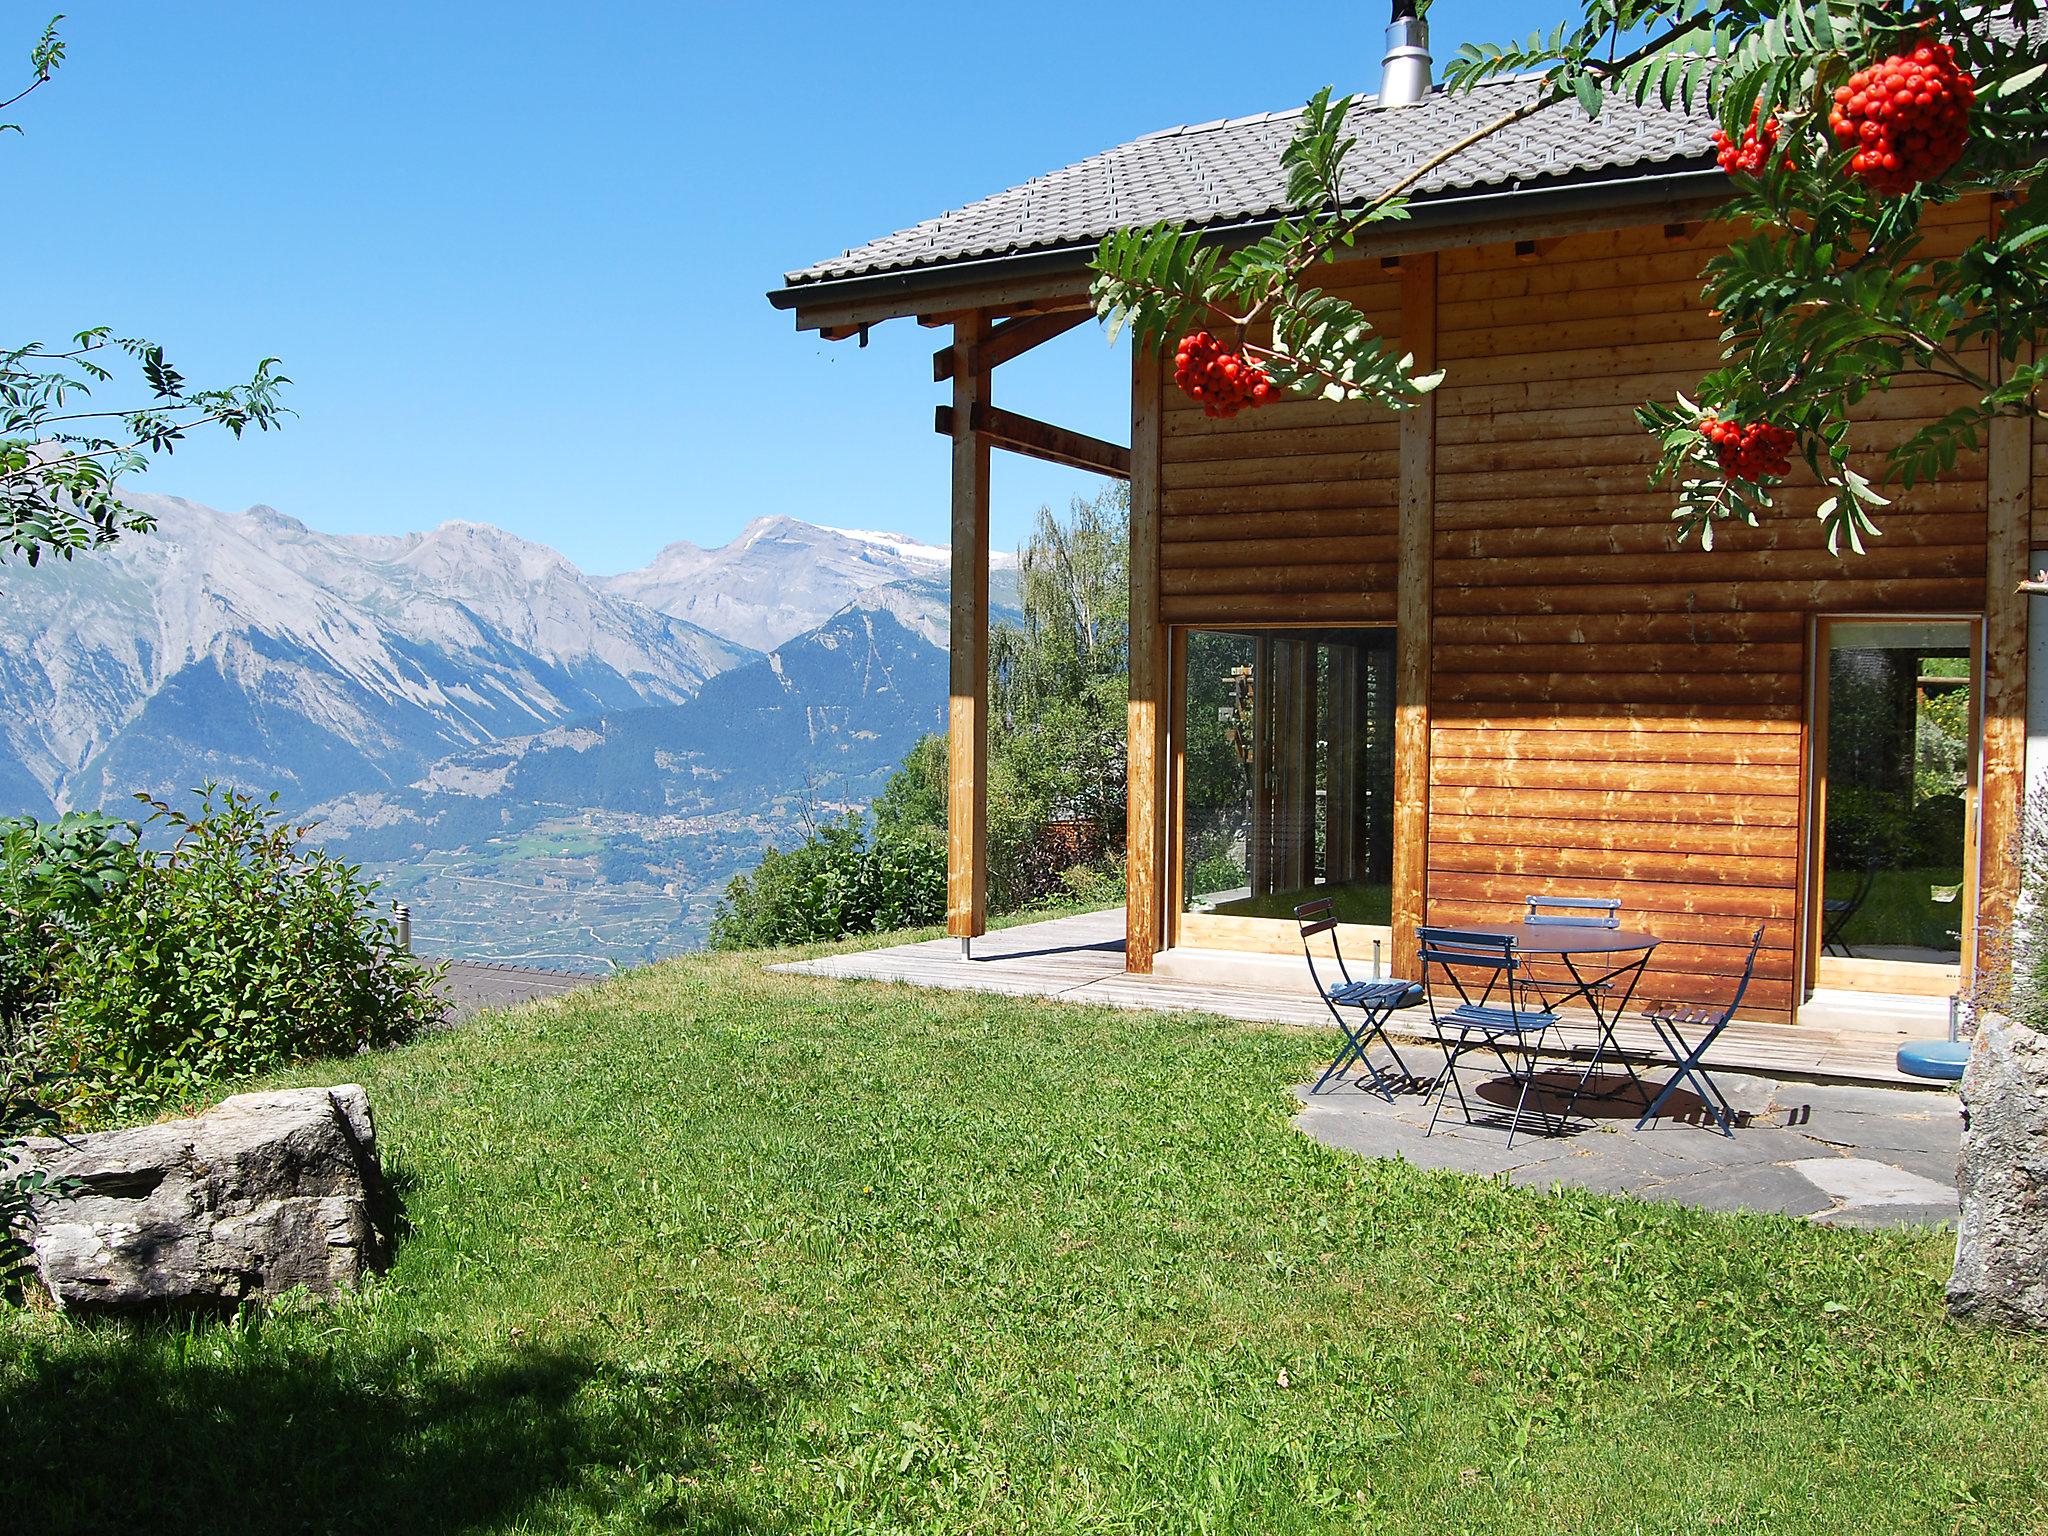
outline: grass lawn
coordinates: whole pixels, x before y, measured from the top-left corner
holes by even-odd
[[[1963,916],[1959,895],[1938,903],[1932,892],[1961,885],[1964,876],[1960,868],[1924,868],[1878,871],[1862,905],[1846,925],[1843,936],[1850,946],[1908,945],[1953,952],[1958,946],[1956,935]],[[1851,899],[1861,879],[1855,872],[1829,874],[1825,883],[1827,897]]]
[[[1943,1234],[1830,1232],[1787,1219],[1722,1217],[1569,1193],[1547,1196],[1336,1154],[1291,1131],[1288,1089],[1321,1061],[1323,1037],[1210,1021],[763,975],[741,960],[676,962],[370,1058],[296,1075],[368,1083],[412,1229],[388,1278],[336,1309],[296,1308],[233,1325],[76,1327],[39,1312],[0,1315],[0,1505],[9,1531],[425,1531],[1492,1532],[2020,1532],[2048,1530],[2048,1344],[1950,1327],[1939,1303],[1952,1245]]]

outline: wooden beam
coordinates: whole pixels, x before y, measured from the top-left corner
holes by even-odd
[[[1088,272],[1081,265],[1070,271],[1023,278],[996,275],[979,281],[903,290],[893,294],[860,299],[799,296],[793,310],[798,330],[878,324],[894,318],[915,317],[928,324],[972,324],[974,315],[1015,315],[1075,310],[1092,312]]]
[[[997,325],[992,331],[986,344],[977,351],[976,363],[992,370],[1034,348],[1087,322],[1093,315],[1088,310],[1014,318]],[[933,354],[933,376],[935,382],[944,382],[952,377],[956,359],[953,346],[946,346]]]
[[[1434,601],[1434,485],[1437,407],[1434,392],[1399,417],[1398,568],[1396,582],[1395,732],[1392,920],[1395,975],[1419,979],[1417,929],[1426,919],[1430,765],[1431,620]],[[1418,373],[1434,369],[1436,352],[1437,256],[1420,252],[1401,264],[1402,297],[1401,348],[1413,355]]]
[[[2030,564],[2032,511],[2032,419],[2006,414],[1993,419],[1988,428],[1984,672],[1982,728],[1983,769],[1979,805],[1979,848],[1977,976],[2004,955],[2018,914],[2021,812],[2024,798],[2027,724],[2029,597],[2019,589]]]
[[[988,730],[987,663],[990,520],[990,459],[988,441],[972,430],[954,435],[951,483],[951,529],[950,690],[948,718],[948,934],[966,941],[986,932]],[[986,404],[990,375],[973,365],[973,352],[989,332],[985,318],[956,326],[955,346],[961,357],[954,381],[954,411],[970,422],[976,408]]]
[[[1162,877],[1170,855],[1163,791],[1167,780],[1162,771],[1168,722],[1166,632],[1161,622],[1158,573],[1162,387],[1161,361],[1153,348],[1135,346],[1131,448],[1125,462],[1131,483],[1129,533],[1129,685],[1127,727],[1127,883],[1126,970],[1140,974],[1150,974],[1164,929],[1164,893],[1172,883]]]
[[[1124,479],[1131,478],[1132,453],[1130,449],[979,402],[966,413],[971,435],[991,446],[1054,463]],[[959,390],[956,378],[956,406],[937,406],[933,424],[939,434],[958,436],[957,427],[963,416],[957,405]]]

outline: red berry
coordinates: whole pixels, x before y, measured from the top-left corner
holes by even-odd
[[[1240,352],[1226,350],[1208,331],[1198,331],[1183,338],[1177,345],[1175,355],[1175,383],[1190,398],[1201,403],[1207,416],[1232,417],[1241,409],[1265,404],[1277,394],[1268,375],[1251,359]]]
[[[1714,445],[1716,459],[1725,474],[1731,478],[1756,482],[1768,478],[1781,478],[1790,472],[1790,455],[1796,444],[1796,435],[1787,429],[1763,422],[1739,424],[1708,415],[1701,420],[1702,435]]]
[[[1730,139],[1725,132],[1717,129],[1712,138],[1718,151],[1717,162],[1722,170],[1730,174],[1742,173],[1754,176],[1761,172],[1776,146],[1779,131],[1776,119],[1758,121],[1761,107],[1753,108],[1750,125],[1745,129],[1739,142]],[[1792,164],[1788,156],[1783,163],[1788,170]]]
[[[1841,147],[1857,149],[1849,168],[1880,196],[1899,196],[1946,173],[1960,157],[1968,135],[1968,113],[1974,102],[1974,80],[1957,66],[1948,44],[1921,42],[1909,52],[1885,58],[1858,72],[1835,93],[1829,129]]]

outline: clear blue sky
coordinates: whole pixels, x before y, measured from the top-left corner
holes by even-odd
[[[762,297],[782,272],[1161,126],[1293,106],[1322,84],[1372,90],[1383,50],[1383,0],[1290,4],[1270,31],[1245,4],[964,6],[419,3],[402,6],[81,0],[64,26],[71,61],[13,115],[27,131],[0,141],[13,225],[0,264],[9,342],[103,324],[157,338],[196,382],[228,382],[267,353],[283,358],[297,416],[274,438],[194,441],[136,485],[234,510],[261,500],[331,531],[404,531],[459,517],[500,523],[600,572],[634,567],[676,537],[712,545],[768,512],[945,539],[947,461],[931,427],[930,352],[942,335],[902,321],[876,330],[867,351],[804,337]],[[1091,326],[1003,370],[1003,402],[1120,441],[1127,435],[1126,364]],[[1092,487],[1087,477],[998,455],[995,540],[1013,546],[1037,504]],[[1524,32],[1546,16],[1503,4],[1441,0],[1432,21],[1440,60],[1464,37]],[[6,6],[0,59],[23,60],[52,3]]]

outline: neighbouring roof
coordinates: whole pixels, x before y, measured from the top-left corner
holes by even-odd
[[[1090,250],[1111,230],[1170,220],[1206,227],[1258,226],[1286,212],[1281,157],[1301,115],[1299,110],[1165,129],[789,274],[777,301],[791,304],[818,286],[1061,251]],[[1567,103],[1553,107],[1452,157],[1421,180],[1410,197],[1418,213],[1437,203],[1463,204],[1471,194],[1521,194],[1569,188],[1594,188],[1712,170],[1711,117],[1609,98],[1596,120]],[[1377,193],[1418,163],[1494,120],[1539,89],[1535,78],[1499,81],[1458,95],[1439,90],[1413,106],[1380,110],[1374,98],[1361,98],[1349,120],[1358,141],[1346,165],[1346,196],[1361,200]]]

